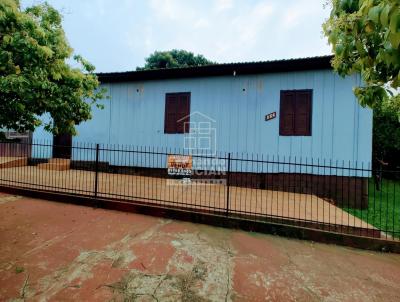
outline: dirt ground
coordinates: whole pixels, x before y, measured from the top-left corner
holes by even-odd
[[[400,301],[400,255],[379,253],[283,238],[276,236],[245,232],[133,214],[0,194],[0,301],[31,301],[364,301]]]
[[[227,190],[224,184],[207,184],[194,182],[186,184],[179,180],[121,174],[99,173],[98,182],[98,196],[115,198],[140,199],[163,205],[172,205],[213,211],[218,210],[226,211]],[[229,208],[231,212],[249,214],[267,215],[273,217],[282,217],[290,219],[298,219],[335,225],[349,226],[358,228],[375,229],[372,225],[342,210],[331,203],[311,194],[302,194],[298,193],[236,187],[231,186],[230,189]],[[0,169],[0,184],[8,184],[38,189],[43,189],[85,194],[93,194],[95,182],[95,172],[76,170],[59,171],[38,169],[35,165]]]

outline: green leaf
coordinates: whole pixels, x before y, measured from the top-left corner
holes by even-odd
[[[363,45],[361,41],[356,41],[356,48],[359,53],[365,53],[365,50]]]
[[[390,15],[390,22],[389,27],[392,32],[396,32],[400,31],[400,14],[398,9],[396,10],[397,9],[393,10],[391,14]]]
[[[391,5],[390,4],[386,4],[381,12],[380,17],[380,21],[382,25],[382,26],[386,27],[388,25],[389,15],[391,9]]]
[[[344,49],[344,46],[341,44],[337,44],[335,48],[335,51],[338,56],[339,56],[343,53]]]
[[[368,15],[369,19],[373,21],[374,23],[378,23],[379,22],[379,18],[382,8],[381,6],[374,6],[374,7],[370,9]]]
[[[6,44],[8,44],[11,40],[11,36],[7,35],[6,34],[3,38],[3,42]]]
[[[389,35],[389,39],[391,44],[394,49],[397,49],[399,47],[400,43],[400,32],[396,33],[390,33]]]
[[[373,0],[363,0],[365,1],[360,1],[361,5],[360,10],[361,12],[365,13],[365,11],[369,9],[373,4]]]

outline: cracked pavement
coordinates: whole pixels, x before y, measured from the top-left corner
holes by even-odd
[[[140,215],[53,202],[4,194],[0,194],[0,301],[384,301],[400,301],[400,255],[372,252],[260,234],[220,228]]]

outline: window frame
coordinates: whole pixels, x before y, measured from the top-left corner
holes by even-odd
[[[313,89],[294,89],[292,90],[281,90],[280,93],[280,103],[279,126],[279,135],[282,136],[312,136],[312,121],[313,109],[312,111],[313,105]],[[299,130],[297,130],[295,121],[297,113],[296,107],[297,105],[297,94],[304,92],[302,93],[306,92],[309,93],[309,112],[308,110],[309,120],[308,122],[309,126],[308,131],[305,133],[298,133]],[[283,120],[283,114],[284,114],[282,109],[283,97],[286,93],[293,93],[295,97],[295,100],[293,106],[294,107],[293,112],[293,124],[292,131],[289,133],[283,132],[282,122]]]
[[[164,113],[164,134],[182,134],[189,133],[190,129],[190,120],[191,98],[191,92],[170,92],[165,94]],[[188,104],[187,105],[187,114],[181,117],[179,116],[179,112],[177,109],[175,112],[176,118],[174,130],[170,130],[170,126],[169,124],[170,122],[168,118],[168,114],[171,112],[168,112],[168,99],[172,96],[178,97],[185,96],[186,96]],[[187,119],[181,122],[184,124],[180,127],[179,128],[177,122],[185,118],[186,117],[188,118]],[[189,127],[186,126],[189,125]]]

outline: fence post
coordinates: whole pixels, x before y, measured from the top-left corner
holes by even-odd
[[[229,151],[228,156],[228,164],[227,171],[226,182],[227,190],[226,207],[226,215],[230,214],[229,213],[229,209],[230,195],[230,174],[231,158],[231,154]]]
[[[95,178],[94,197],[97,198],[98,188],[98,171],[99,169],[98,165],[99,161],[99,144],[96,144],[96,152],[95,169]]]

